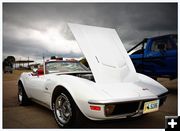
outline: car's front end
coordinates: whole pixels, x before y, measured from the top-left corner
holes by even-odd
[[[135,100],[119,102],[118,100],[113,101],[92,101],[92,100],[87,103],[89,103],[90,111],[91,109],[94,113],[93,117],[91,119],[99,120],[116,119],[132,117],[136,117],[147,113],[158,111],[165,101],[167,96],[167,93],[164,93],[156,98],[148,99]]]
[[[87,92],[83,92],[84,95],[86,95],[86,98],[81,99],[81,98],[78,99],[77,104],[78,104],[80,109],[84,115],[90,119],[95,120],[101,120],[116,119],[132,117],[136,117],[145,114],[158,111],[162,106],[166,100],[168,94],[168,90],[156,81],[148,77],[141,74],[139,74],[139,81],[132,83],[125,83],[103,84],[98,84],[92,81],[90,85],[87,81],[87,87],[83,86]],[[93,91],[92,89],[97,89]]]

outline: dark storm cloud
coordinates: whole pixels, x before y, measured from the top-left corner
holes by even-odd
[[[49,38],[52,42],[43,41],[43,38],[39,39],[39,34],[41,38],[47,31],[50,35],[52,32],[50,29],[59,31],[55,34],[58,38],[58,33],[62,36],[67,40],[72,41],[75,39],[67,26],[67,22],[75,23],[91,25],[107,27],[114,28],[116,29],[126,48],[129,49],[132,45],[136,43],[145,37],[148,37],[172,33],[177,33],[177,4],[163,3],[158,4],[148,3],[144,4],[140,3],[120,3],[116,4],[104,3],[105,4],[97,3],[86,4],[74,3],[69,4],[65,3],[41,4],[18,4],[20,3],[13,4],[9,3],[5,3],[3,6],[3,53],[6,54],[12,53],[20,55],[31,55],[39,57],[43,52],[47,54],[51,55],[55,54],[47,45],[51,44],[53,46],[53,39],[57,44],[57,40],[53,36]],[[76,52],[72,45],[72,49],[68,50],[64,49],[65,50],[56,53],[57,54],[62,54],[67,57],[71,57],[74,56],[79,57],[83,54]],[[29,37],[23,34],[25,33],[26,33],[32,37]],[[36,35],[31,36],[34,33],[38,35],[36,39]],[[60,46],[59,46],[59,48],[65,48]]]
[[[134,18],[134,23],[133,23],[137,29],[144,30],[152,31],[156,31],[160,30],[161,31],[165,30],[172,31],[177,30],[177,5],[175,4],[154,4],[142,4],[143,8],[141,8],[140,7],[139,12],[144,12],[138,14],[140,15],[132,17],[133,20]],[[133,9],[134,11],[137,9]]]
[[[14,40],[10,38],[4,38],[3,43],[5,43],[6,43],[6,45],[4,44],[3,47],[3,51],[6,53],[13,53],[11,52],[17,53],[14,55],[21,54],[22,54],[22,56],[26,55],[27,52],[28,54],[28,55],[32,56],[36,56],[34,57],[41,55],[42,57],[43,52],[45,49],[41,44],[37,44],[36,46],[31,45],[34,43],[39,43],[39,42],[31,40],[16,40],[18,39]]]

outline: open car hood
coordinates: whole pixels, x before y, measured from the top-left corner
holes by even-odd
[[[137,74],[134,67],[132,62],[117,33],[114,29],[106,28],[91,26],[75,24],[70,24],[69,22],[69,26],[82,51],[88,62],[94,76],[96,83],[104,83],[129,82],[133,82],[138,80]]]

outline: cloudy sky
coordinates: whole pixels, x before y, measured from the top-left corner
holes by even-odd
[[[89,4],[75,3],[55,3],[49,4],[41,3],[37,4],[27,3],[22,4],[18,3],[3,3],[3,56],[4,58],[9,55],[15,56],[17,60],[22,59],[27,59],[28,55],[31,59],[38,60],[42,59],[42,56],[48,57],[54,55],[66,57],[73,57],[78,58],[83,56],[76,42],[67,25],[68,22],[75,23],[107,27],[115,28],[119,35],[124,45],[127,50],[131,48],[135,44],[143,39],[143,38],[148,37],[173,33],[177,33],[177,4],[163,3],[159,4],[147,3],[143,4],[141,3],[137,4],[131,3],[115,3],[111,4],[107,3],[93,3]]]

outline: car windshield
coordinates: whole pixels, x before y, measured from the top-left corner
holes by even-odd
[[[46,63],[46,72],[49,73],[65,72],[69,72],[80,71],[89,71],[88,68],[85,67],[85,66],[78,62],[70,61],[52,61],[54,62],[50,62]]]

